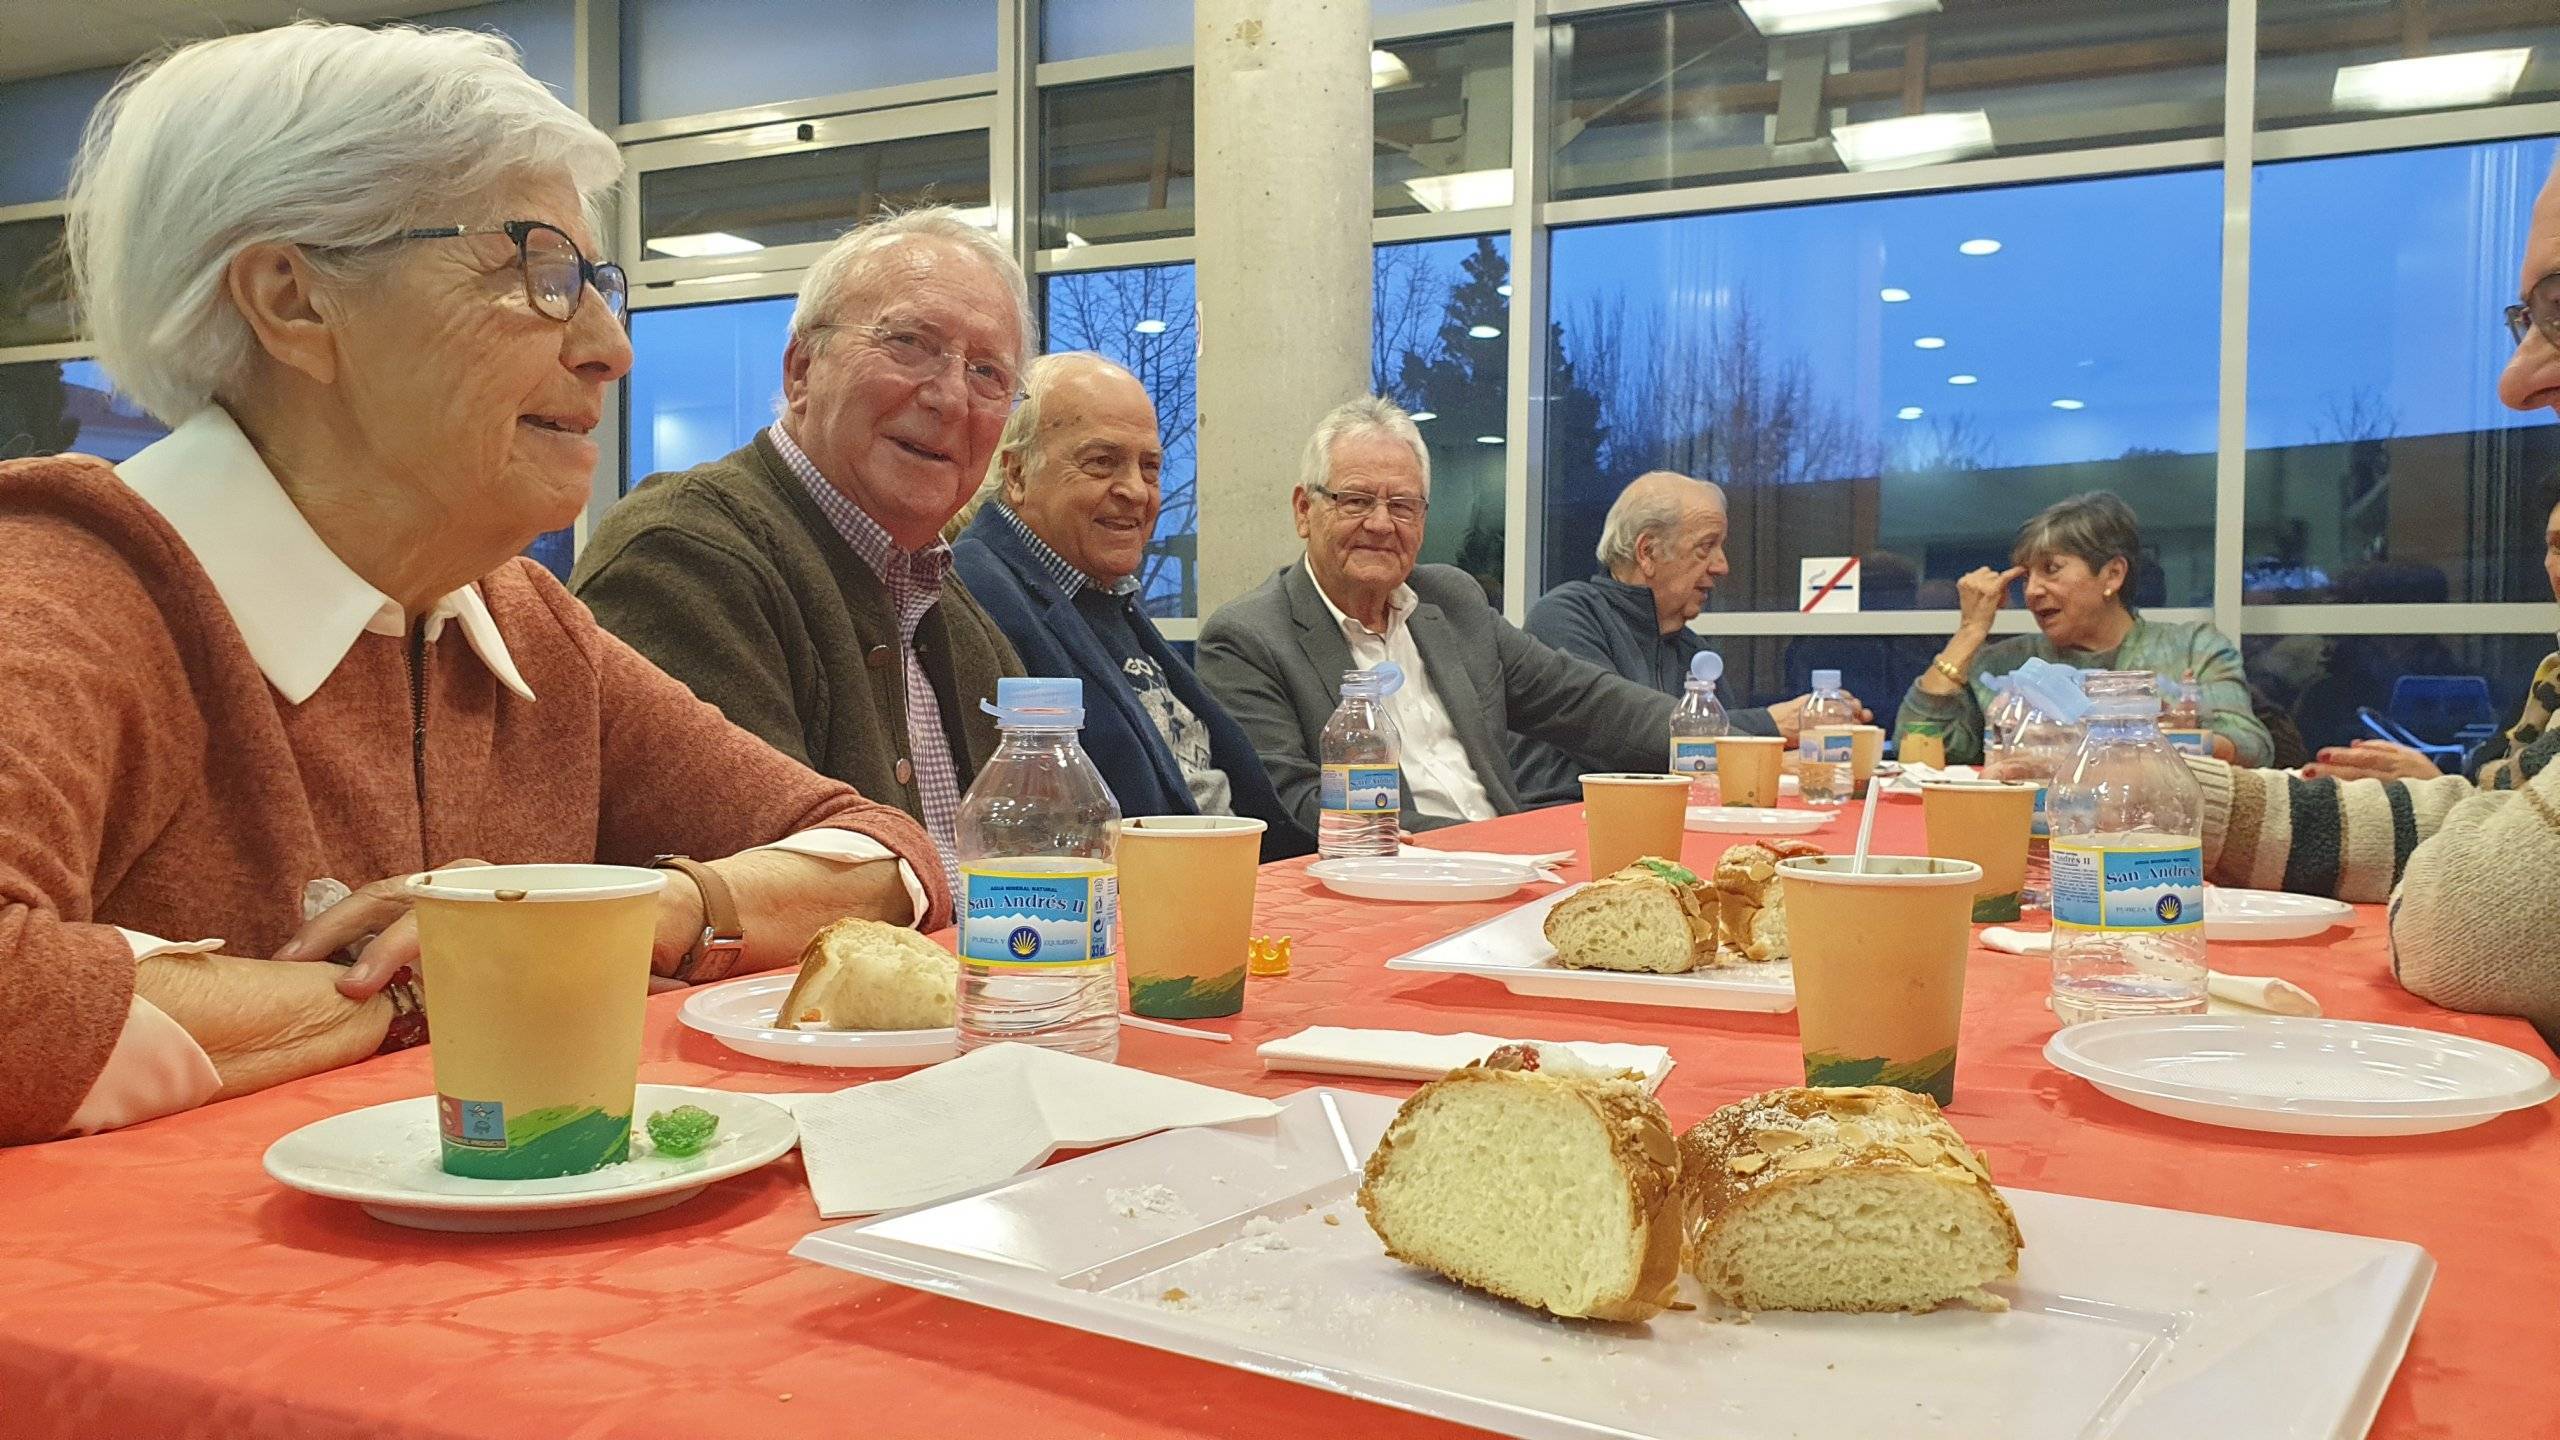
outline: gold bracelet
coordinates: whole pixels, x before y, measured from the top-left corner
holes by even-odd
[[[1931,668],[1961,690],[1969,683],[1966,675],[1951,664],[1941,655],[1931,660]]]

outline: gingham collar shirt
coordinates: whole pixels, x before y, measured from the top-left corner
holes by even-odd
[[[1096,581],[1062,557],[1027,525],[1011,508],[999,500],[994,502],[998,511],[1042,568],[1060,587],[1066,597],[1072,601],[1086,588],[1098,589],[1113,596],[1128,597],[1138,593],[1140,582],[1133,573],[1107,585]]]
[[[913,637],[922,619],[937,603],[953,562],[950,546],[939,541],[919,551],[901,550],[885,529],[846,498],[815,466],[781,424],[772,425],[765,431],[778,453],[851,549],[880,580],[898,619],[898,661],[903,680],[912,772],[922,812],[919,818],[936,846],[947,873],[956,875],[956,818],[962,792],[934,688],[916,657]]]

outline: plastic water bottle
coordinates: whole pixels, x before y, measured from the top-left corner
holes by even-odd
[[[1842,689],[1839,670],[1815,670],[1811,675],[1813,690],[1799,716],[1799,780],[1802,799],[1811,806],[1836,807],[1846,803],[1853,788],[1852,762],[1854,737],[1844,733],[1817,735],[1817,727],[1855,725],[1856,712]]]
[[[1998,747],[1986,750],[1985,774],[1989,778],[2038,784],[2031,827],[2028,858],[2020,895],[2022,906],[2041,909],[2050,907],[2050,802],[2056,780],[2074,760],[2082,743],[2088,703],[2082,689],[2085,672],[2033,658],[2007,678],[2008,734]]]
[[[1690,804],[1713,805],[1719,802],[1715,740],[1731,733],[1730,719],[1714,693],[1724,667],[1720,654],[1703,650],[1693,657],[1683,696],[1671,718],[1669,728],[1669,773],[1689,775],[1691,782]]]
[[[957,1033],[962,1052],[1008,1040],[1104,1059],[1114,1059],[1118,1047],[1116,801],[1077,740],[1083,720],[1080,680],[1070,678],[1000,678],[995,703],[980,706],[997,719],[1002,742],[966,793],[955,821],[961,891]]]
[[[1321,733],[1319,854],[1324,858],[1394,856],[1399,852],[1402,794],[1398,736],[1384,708],[1385,699],[1404,683],[1401,668],[1388,661],[1375,669],[1345,672],[1339,705]]]
[[[2053,1008],[2063,1023],[2141,1015],[2203,1013],[2207,975],[2201,840],[2202,793],[2185,763],[2160,735],[2154,678],[2149,672],[2098,672],[2088,676],[2089,733],[2069,771],[2055,786],[2052,802]]]

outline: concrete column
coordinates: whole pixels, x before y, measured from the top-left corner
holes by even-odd
[[[1369,388],[1372,323],[1373,114],[1371,105],[1369,0],[1195,0],[1195,188],[1201,355],[1198,371],[1198,613],[1205,617],[1300,553],[1288,505],[1299,453],[1323,412]]]

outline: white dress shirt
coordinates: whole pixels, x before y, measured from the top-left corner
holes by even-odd
[[[1400,584],[1390,598],[1387,629],[1382,635],[1339,608],[1307,565],[1307,575],[1340,628],[1356,668],[1371,668],[1392,659],[1405,672],[1403,686],[1387,698],[1384,707],[1398,730],[1401,764],[1413,808],[1423,815],[1472,821],[1492,818],[1496,813],[1429,678],[1428,666],[1416,647],[1407,620],[1419,601],[1409,585]]]

